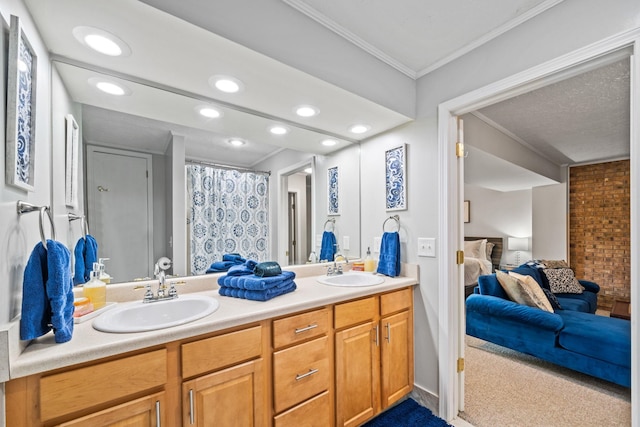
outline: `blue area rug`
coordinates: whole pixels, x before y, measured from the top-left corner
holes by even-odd
[[[362,427],[452,427],[447,422],[433,414],[428,408],[421,406],[415,401],[411,399],[407,399],[394,407],[384,412],[375,418],[364,424]]]

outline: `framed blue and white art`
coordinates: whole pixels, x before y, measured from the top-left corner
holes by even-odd
[[[36,95],[37,69],[37,57],[22,28],[19,18],[12,15],[10,27],[8,68],[7,89],[7,100],[6,167],[6,179],[7,183],[28,191],[34,191],[35,151]]]
[[[386,211],[404,210],[407,209],[406,187],[406,156],[405,143],[399,146],[385,151],[386,201]]]
[[[328,215],[339,215],[339,175],[338,166],[334,166],[336,167],[329,168],[327,174],[328,203]]]

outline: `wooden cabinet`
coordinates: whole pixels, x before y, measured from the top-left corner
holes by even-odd
[[[333,412],[331,402],[333,395],[332,379],[333,371],[331,324],[331,311],[328,307],[317,310],[298,314],[279,319],[273,321],[273,400],[274,424],[278,426],[333,426]]]
[[[337,305],[335,309],[336,411],[336,425],[341,426],[358,426],[409,393],[413,385],[413,359],[412,288],[407,288],[399,291]]]

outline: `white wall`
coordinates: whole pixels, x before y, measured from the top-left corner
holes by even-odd
[[[538,259],[561,259],[568,260],[568,243],[567,239],[568,231],[568,191],[566,183],[534,188],[532,194],[533,221],[532,228],[534,238],[532,244],[533,258]]]
[[[516,264],[516,252],[507,250],[507,237],[526,237],[535,242],[535,237],[532,233],[532,190],[526,190],[507,192],[501,192],[470,185],[464,185],[465,199],[470,201],[470,222],[464,225],[465,236],[503,237],[503,247],[502,264]],[[520,261],[523,262],[531,258],[531,251],[520,251]]]

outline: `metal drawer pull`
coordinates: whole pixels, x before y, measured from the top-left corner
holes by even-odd
[[[193,389],[190,389],[189,392],[189,397],[190,417],[190,424],[195,424],[194,406]]]
[[[375,332],[375,342],[376,346],[379,346],[379,328],[377,324],[374,328]]]
[[[297,381],[314,374],[318,372],[320,370],[316,369],[310,369],[309,372],[302,374],[297,374],[295,379]]]
[[[388,343],[390,343],[390,335],[391,337],[390,330],[390,323],[387,322],[385,326],[387,330],[387,336],[385,337]]]
[[[156,413],[156,427],[161,427],[161,418],[160,405],[160,401],[156,401],[155,407]]]
[[[311,324],[311,325],[301,328],[296,328],[295,330],[295,334],[297,334],[313,329],[318,327],[318,325],[316,324]]]

